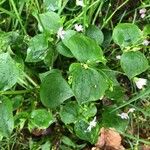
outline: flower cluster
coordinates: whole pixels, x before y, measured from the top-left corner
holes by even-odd
[[[139,10],[139,13],[142,19],[143,18],[146,16],[146,11],[148,11],[144,8],[143,8]]]

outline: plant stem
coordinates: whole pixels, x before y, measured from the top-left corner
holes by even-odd
[[[17,17],[23,31],[25,35],[27,34],[26,31],[25,27],[23,25],[22,21],[18,12],[15,4],[13,0],[9,0],[13,8],[16,15],[16,17]]]
[[[116,9],[108,18],[103,24],[101,28],[101,29],[104,28],[114,15],[118,10],[126,4],[129,0],[127,0],[123,3],[117,8]]]

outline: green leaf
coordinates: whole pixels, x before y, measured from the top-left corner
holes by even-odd
[[[56,72],[58,71],[54,72],[53,71],[43,79],[40,90],[40,94],[41,100],[44,106],[51,108],[57,107],[58,106],[64,102],[66,100],[73,96],[73,94],[67,82],[63,79],[62,75],[58,72]]]
[[[11,31],[13,32],[5,32],[7,33],[3,32],[0,31],[0,54],[2,52],[6,52],[10,47],[9,46],[15,43],[17,39],[19,36],[20,35],[16,32]]]
[[[110,46],[110,44],[112,40],[112,31],[104,28],[102,31],[103,31],[104,36],[104,40],[102,44],[102,47],[106,48],[105,49]]]
[[[47,37],[43,34],[39,34],[35,36],[30,40],[29,46],[27,50],[27,53],[26,62],[38,62],[44,59],[47,53],[48,45],[48,41]]]
[[[0,90],[7,90],[13,87],[17,82],[19,75],[19,69],[12,58],[10,56],[8,53],[3,53],[1,54],[0,55]]]
[[[66,124],[75,123],[75,122],[85,118],[88,119],[91,117],[95,116],[95,115],[97,111],[97,110],[96,106],[93,103],[87,104],[82,105],[84,106],[78,105],[79,104],[75,101],[71,102],[69,102],[65,104],[65,105],[61,107],[60,114],[61,120]]]
[[[58,5],[59,1],[57,0],[43,0],[43,3],[47,10],[52,11],[56,11],[58,9]]]
[[[61,42],[58,43],[56,48],[59,53],[64,56],[72,58],[73,57],[74,57],[70,50]]]
[[[12,98],[11,99],[13,106],[13,110],[16,110],[22,105],[24,98],[22,95],[17,95]]]
[[[2,96],[0,96],[0,120],[1,118],[0,123],[0,136],[7,137],[9,137],[10,136],[12,132],[14,127],[14,122],[12,110],[13,112],[13,110],[11,101],[6,97]]]
[[[132,78],[138,75],[147,70],[149,66],[148,63],[148,62],[145,56],[139,51],[131,51],[123,53],[123,55],[121,57],[121,66],[124,71],[129,78]]]
[[[61,120],[66,124],[74,123],[78,120],[78,116],[79,106],[76,102],[69,102],[67,103],[63,106],[61,107],[60,114]]]
[[[108,128],[114,128],[118,131],[120,131],[124,132],[127,127],[128,123],[128,120],[121,119],[121,117],[117,115],[119,114],[119,113],[115,111],[113,113],[112,111],[114,108],[114,106],[109,107],[111,106],[104,108],[104,111],[102,113],[102,119],[101,117],[102,122],[101,122],[100,126]]]
[[[68,41],[64,43],[70,50],[76,59],[81,62],[95,62],[93,63],[101,62],[105,63],[105,61],[102,50],[101,49],[97,43],[97,42],[90,38],[85,36],[82,34],[77,34],[73,35],[71,38],[70,37]]]
[[[72,79],[72,89],[77,100],[79,104],[85,103],[87,102],[99,100],[104,94],[106,89],[108,88],[106,80],[103,75],[96,70],[92,68],[89,67],[85,64],[83,64],[75,63],[71,65],[69,71],[71,75]]]
[[[150,24],[146,24],[148,25],[145,25],[143,30],[143,34],[146,36],[150,35]]]
[[[81,120],[77,122],[76,123],[74,127],[75,132],[78,137],[83,140],[90,142],[91,144],[95,144],[97,141],[99,134],[99,127],[98,123],[95,128],[94,126],[89,133],[89,131],[87,131],[87,129],[89,125],[88,123],[82,120]]]
[[[114,42],[120,46],[122,48],[129,46],[131,46],[138,43],[141,40],[142,34],[141,30],[135,25],[130,23],[121,23],[119,24],[114,28],[113,33],[113,38]]]
[[[91,38],[95,40],[97,43],[101,45],[103,43],[104,37],[103,33],[102,32],[97,26],[91,25],[90,25],[86,31],[86,35]]]
[[[29,126],[29,130],[31,131],[36,128],[41,129],[45,129],[49,127],[54,121],[54,119],[51,112],[50,112],[45,109],[36,109],[38,110],[33,110],[31,113],[28,125]]]
[[[42,32],[43,32],[43,28],[44,26],[44,30],[48,31],[49,32],[57,33],[58,30],[61,26],[61,20],[58,14],[54,12],[50,11],[45,13],[39,14],[40,21],[38,18],[39,17],[36,17],[38,21],[39,30]]]
[[[62,136],[61,141],[66,145],[71,147],[76,148],[76,144],[69,138],[65,136]]]

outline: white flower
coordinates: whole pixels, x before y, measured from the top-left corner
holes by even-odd
[[[65,31],[64,32],[63,27],[60,27],[57,33],[57,38],[60,39],[64,39]]]
[[[128,113],[124,113],[124,112],[120,114],[117,115],[121,117],[121,119],[129,119]]]
[[[138,89],[142,89],[147,83],[147,79],[141,78],[134,78],[135,83]]]
[[[146,40],[144,40],[142,44],[146,46],[148,46],[150,42],[150,41]]]
[[[89,132],[90,132],[92,128],[96,126],[97,122],[96,121],[96,117],[94,117],[94,119],[90,122],[88,127],[87,130]]]
[[[81,31],[82,33],[83,29],[83,26],[81,25],[75,24],[75,26],[74,26],[76,31],[79,32]]]
[[[135,110],[135,108],[130,108],[127,113],[133,113]]]
[[[84,5],[83,0],[76,0],[76,5],[79,6],[84,7]]]
[[[139,10],[140,15],[141,14],[145,14],[147,10],[144,8],[143,8]]]
[[[144,13],[142,15],[141,13],[141,18],[143,18],[147,15]]]
[[[122,59],[121,58],[121,55],[117,55],[116,58],[118,60]]]

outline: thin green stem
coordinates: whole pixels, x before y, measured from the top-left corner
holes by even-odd
[[[114,15],[118,10],[126,4],[129,0],[127,0],[123,3],[117,8],[116,9],[108,18],[103,24],[101,28],[101,29],[105,27]]]
[[[128,105],[131,104],[131,103],[136,101],[142,98],[144,98],[148,96],[149,96],[150,92],[150,86],[147,90],[143,91],[136,96],[132,98],[127,102],[125,104],[121,105],[118,107],[112,110],[111,112],[113,112]]]
[[[24,74],[24,75],[31,84],[36,87],[40,87],[39,86],[36,82],[35,84],[35,80],[34,82],[33,79],[25,73]]]
[[[94,25],[97,18],[101,10],[103,5],[103,1],[100,2],[102,3],[100,3],[97,11],[92,22],[93,26]]]
[[[20,24],[23,31],[25,35],[27,34],[26,31],[25,27],[24,27],[21,19],[19,13],[13,0],[9,0],[13,8],[17,18]]]
[[[17,95],[22,94],[29,93],[33,91],[33,89],[29,89],[31,90],[25,90],[11,91],[0,91],[0,95]]]
[[[121,132],[118,132],[124,136],[133,140],[136,140],[137,142],[137,140],[142,143],[149,145],[150,145],[150,142],[143,139],[139,139],[138,137],[135,137],[131,135]]]

